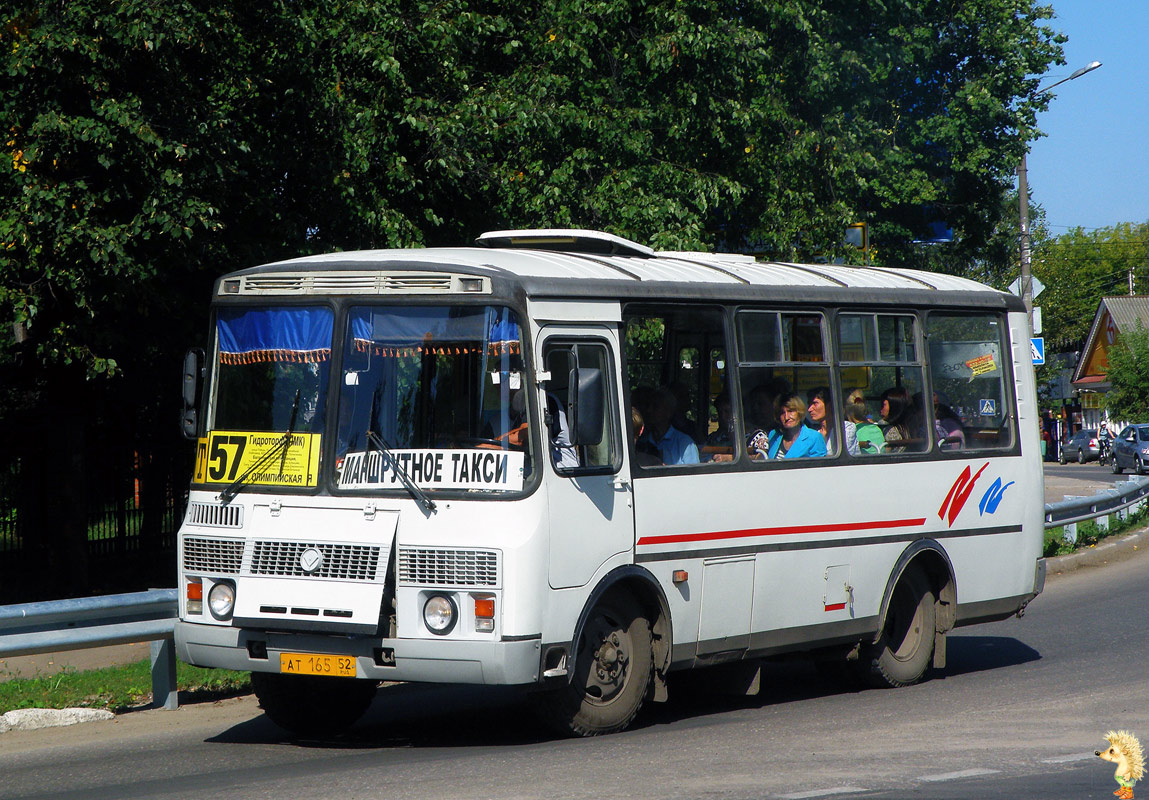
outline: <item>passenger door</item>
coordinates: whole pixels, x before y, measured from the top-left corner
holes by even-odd
[[[550,532],[549,583],[554,589],[585,585],[609,558],[632,550],[634,538],[633,506],[621,412],[617,333],[609,327],[548,326],[542,330],[538,363],[550,376],[543,386],[540,402],[544,416],[551,417],[544,434],[546,489],[548,493]],[[567,434],[573,438],[567,407],[574,370],[598,370],[602,381],[601,434],[599,441],[577,442],[569,447],[561,440],[562,414],[567,419]],[[587,403],[581,403],[580,413],[588,410]]]

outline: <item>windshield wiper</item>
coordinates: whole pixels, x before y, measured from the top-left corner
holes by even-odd
[[[295,396],[287,430],[281,438],[240,476],[220,493],[220,498],[226,506],[249,482],[249,478],[258,471],[269,465],[277,456],[281,456],[279,471],[280,476],[282,476],[286,461],[287,453],[290,448],[298,410],[301,391],[297,389]]]
[[[389,466],[394,472],[404,486],[416,501],[429,513],[436,510],[436,505],[418,485],[411,479],[398,459],[381,437],[371,430],[367,430],[365,434],[369,445],[374,444],[384,456]]]

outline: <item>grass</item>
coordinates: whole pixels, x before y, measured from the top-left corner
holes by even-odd
[[[0,684],[0,713],[20,708],[57,708],[84,707],[106,709],[119,712],[151,703],[151,677],[149,659],[144,659],[134,664],[83,671],[67,670],[58,674],[27,677],[14,677]],[[177,683],[181,703],[213,700],[250,692],[250,673],[195,667],[179,662],[177,666]]]

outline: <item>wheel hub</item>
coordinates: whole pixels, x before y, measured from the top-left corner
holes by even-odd
[[[606,700],[619,692],[625,684],[629,656],[627,651],[628,641],[624,633],[604,624],[596,637],[599,643],[597,648],[593,653],[593,659],[588,680],[588,694],[602,700]]]

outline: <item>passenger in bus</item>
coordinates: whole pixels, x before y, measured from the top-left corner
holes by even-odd
[[[715,408],[717,413],[717,429],[706,438],[707,445],[718,446],[729,446],[733,443],[734,434],[732,401],[730,395],[726,392],[722,392],[714,401]]]
[[[634,445],[635,463],[640,466],[645,467],[662,465],[662,461],[656,452],[642,440],[645,432],[645,424],[643,416],[636,406],[632,406],[631,414],[632,430],[632,440]]]
[[[883,433],[887,452],[903,452],[906,448],[905,442],[912,438],[908,424],[908,415],[910,411],[910,399],[908,391],[902,387],[892,387],[882,392],[881,399],[880,413],[885,425]]]
[[[580,466],[577,450],[571,443],[566,415],[558,396],[552,392],[546,392],[546,407],[547,427],[553,460],[557,468],[574,468]],[[494,434],[489,423],[482,436],[490,443],[481,442],[475,446],[480,449],[488,449],[499,446],[520,450],[525,449],[529,439],[529,428],[525,405],[527,396],[525,389],[517,389],[511,396],[506,430],[500,434]]]
[[[777,398],[789,390],[785,387],[778,387],[770,383],[763,383],[755,387],[751,392],[745,405],[748,422],[747,429],[752,432],[749,436],[753,437],[753,433],[760,431],[767,435],[778,428],[779,410],[777,406]]]
[[[864,394],[860,388],[848,393],[845,404],[845,425],[853,426],[858,447],[858,454],[865,455],[871,455],[880,454],[885,449],[885,442],[881,429],[868,418]]]
[[[922,391],[911,394],[909,410],[906,417],[906,422],[912,438],[923,443],[927,440],[927,431],[929,424],[926,416],[923,395]]]
[[[767,458],[772,459],[810,457],[818,457],[827,455],[825,439],[817,431],[806,426],[803,422],[807,409],[805,401],[796,393],[790,393],[780,401],[780,429],[769,433]]]
[[[648,421],[651,417],[655,394],[654,388],[646,385],[641,385],[633,388],[631,392],[632,408],[638,412],[639,417],[643,422],[643,431],[634,433],[637,437],[636,450],[652,456],[657,462],[661,464],[661,456],[657,448],[646,434],[650,432]],[[633,430],[638,431],[637,427]]]
[[[935,426],[938,432],[939,444],[941,450],[960,450],[965,448],[965,436],[961,421],[950,405],[948,399],[943,393],[934,391],[933,398]]]
[[[836,432],[833,420],[833,411],[829,401],[830,391],[828,387],[816,387],[808,392],[807,397],[808,407],[806,421],[807,426],[819,432],[822,436],[826,444],[827,452],[834,452],[836,448]],[[858,445],[855,428],[850,424],[843,424],[843,438],[845,449],[852,455],[858,455]]]
[[[733,460],[734,425],[732,401],[730,395],[726,392],[722,392],[714,401],[715,408],[717,413],[717,428],[706,439],[702,455],[702,461],[728,462]]]
[[[673,426],[672,421],[677,409],[677,401],[673,392],[667,387],[660,387],[654,396],[649,416],[646,417],[648,432],[644,438],[656,447],[664,464],[669,465],[695,464],[700,463],[698,447],[690,437]]]
[[[676,411],[671,423],[675,428],[689,436],[693,441],[698,442],[704,441],[705,437],[704,430],[700,430],[698,425],[687,416],[687,410],[691,407],[689,390],[686,384],[678,380],[670,385],[670,389],[676,399]]]

